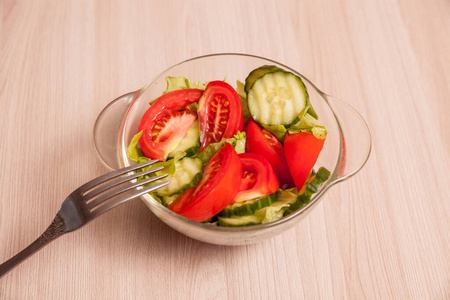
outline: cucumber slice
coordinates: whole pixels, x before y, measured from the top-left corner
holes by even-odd
[[[330,173],[326,168],[321,167],[316,173],[311,175],[307,182],[303,187],[295,202],[291,203],[288,209],[286,210],[285,215],[289,214],[297,210],[303,206],[310,202],[312,195],[317,192],[322,183],[329,179]]]
[[[200,147],[199,132],[199,123],[197,118],[189,128],[186,134],[174,150],[169,153],[168,156],[169,158],[173,158],[177,152],[185,152],[188,157],[196,154]]]
[[[254,214],[257,210],[267,206],[271,205],[275,202],[276,196],[276,192],[265,197],[250,200],[243,202],[233,203],[229,205],[223,210],[218,215],[224,217],[241,216]]]
[[[247,95],[248,105],[250,113],[255,120],[260,123],[268,126],[277,125],[282,125],[287,127],[299,121],[298,116],[308,103],[308,95],[303,81],[297,76],[289,72],[278,70],[277,71],[269,72],[257,79],[252,86]]]
[[[254,214],[239,216],[224,217],[218,216],[219,225],[224,226],[246,226],[251,225],[262,224],[272,222],[277,220],[283,217],[285,210],[288,208],[289,204],[282,201],[276,201],[270,205],[257,210],[256,210]]]
[[[179,194],[186,190],[190,187],[195,186],[202,177],[203,167],[202,161],[198,158],[185,157],[175,163],[175,171],[173,175],[169,178],[171,183],[155,191],[156,194],[161,198],[174,195]]]
[[[224,217],[218,217],[218,224],[221,226],[227,226],[231,227],[246,226],[260,224],[261,222],[261,217],[254,215],[248,215],[244,216]]]
[[[264,65],[251,71],[245,80],[245,84],[244,89],[247,94],[255,81],[265,74],[269,72],[272,72],[278,70],[282,70],[276,66],[272,65]]]

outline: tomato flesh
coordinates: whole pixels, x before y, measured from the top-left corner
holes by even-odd
[[[164,115],[151,126],[144,128],[140,141],[142,150],[145,155],[150,158],[165,161],[169,153],[176,148],[176,147],[181,141],[196,118],[196,114],[195,111],[189,110],[179,111],[170,112]]]
[[[177,146],[184,136],[189,128],[198,116],[194,110],[189,109],[188,105],[199,101],[204,91],[197,89],[185,89],[170,92],[163,95],[155,101],[145,113],[142,118],[138,128],[138,132],[143,131],[142,135],[139,142],[144,155],[152,159],[158,159],[162,161],[166,160],[169,153]]]
[[[279,140],[270,132],[263,128],[255,121],[251,118],[249,118],[244,129],[247,137],[246,146],[246,152],[255,153],[262,155],[269,161],[275,173],[279,183],[282,188],[290,188],[294,186],[294,181],[292,177],[286,160],[283,146]]]
[[[179,211],[189,200],[192,196],[196,189],[196,187],[191,187],[179,195],[176,200],[170,204],[169,209],[173,210],[174,211]]]
[[[241,183],[239,191],[244,191],[252,189],[255,185],[256,183],[257,175],[256,171],[243,169],[245,170],[243,172],[243,177]],[[242,159],[241,162],[242,164]]]
[[[169,209],[185,217],[198,222],[202,222],[212,217],[217,214],[227,206],[233,199],[239,190],[242,178],[242,165],[238,155],[234,149],[229,143],[226,143],[212,158],[205,167],[204,173],[203,177],[197,185],[194,190],[188,190],[187,195],[183,194],[168,206]]]
[[[270,163],[266,158],[259,154],[253,153],[243,153],[238,155],[241,161],[243,170],[243,178],[240,185],[239,191],[234,198],[232,202],[241,202],[266,196],[271,194],[277,191],[279,187],[279,183]]]
[[[296,187],[299,192],[307,180],[311,171],[315,164],[325,142],[325,139],[317,139],[313,134],[302,132],[294,134],[287,134],[284,141],[285,153],[287,162],[291,173],[295,182]]]
[[[234,88],[224,81],[214,81],[209,82],[202,97],[199,102],[198,114],[199,116],[200,140],[201,144],[200,152],[211,143],[219,142],[223,138],[232,138],[238,131],[242,131],[243,125],[243,115],[241,103],[238,95]]]

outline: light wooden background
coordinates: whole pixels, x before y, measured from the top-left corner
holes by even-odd
[[[6,260],[38,237],[50,223],[64,198],[79,185],[106,172],[94,154],[91,135],[95,118],[105,105],[118,96],[139,88],[168,66],[190,57],[217,52],[243,52],[268,57],[293,67],[311,79],[319,88],[351,104],[364,116],[372,132],[373,152],[365,168],[353,178],[332,188],[318,207],[300,224],[276,238],[260,244],[240,247],[219,247],[191,240],[164,225],[139,201],[126,204],[78,231],[58,239],[0,280],[0,299],[450,299],[450,2],[446,0],[422,1],[418,0],[246,1],[27,1],[0,0],[0,261]]]

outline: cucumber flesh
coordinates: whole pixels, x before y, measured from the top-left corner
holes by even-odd
[[[186,134],[174,150],[169,153],[168,156],[169,158],[173,158],[177,152],[185,152],[187,156],[191,156],[195,155],[198,151],[200,147],[199,132],[199,123],[197,118],[189,128]]]
[[[255,199],[245,201],[245,202],[232,203],[219,213],[219,216],[225,217],[238,216],[249,215],[254,214],[257,210],[267,206],[271,205],[275,202],[276,198],[276,192],[267,196]]]
[[[248,105],[250,113],[255,120],[260,123],[268,126],[277,125],[282,125],[288,127],[298,121],[298,116],[303,109],[308,105],[308,95],[303,81],[297,76],[289,72],[278,70],[277,71],[269,72],[257,79],[252,86],[247,95]]]
[[[271,72],[278,70],[282,70],[276,66],[272,65],[264,65],[251,71],[245,80],[245,84],[244,89],[246,93],[248,93],[254,82],[266,73]]]
[[[203,167],[202,161],[198,158],[185,157],[175,163],[175,171],[173,175],[169,177],[171,183],[155,191],[156,194],[161,198],[174,195],[179,194],[186,190],[190,187],[195,186],[202,177]]]

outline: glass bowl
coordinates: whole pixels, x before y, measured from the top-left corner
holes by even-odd
[[[265,58],[247,54],[223,53],[202,56],[190,59],[177,64],[160,73],[147,85],[139,90],[124,95],[114,100],[103,109],[95,122],[93,135],[95,149],[101,162],[108,168],[112,170],[124,167],[135,163],[127,158],[127,148],[132,138],[137,132],[138,125],[142,116],[149,106],[149,102],[159,97],[166,88],[165,77],[170,76],[187,77],[193,82],[206,82],[214,80],[225,80],[236,88],[236,80],[243,82],[250,71],[263,65],[276,65],[297,75],[302,78],[307,88],[311,103],[318,115],[320,122],[326,126],[328,133],[324,147],[315,165],[315,169],[322,166],[331,171],[330,178],[320,188],[307,205],[275,222],[243,227],[222,227],[193,221],[172,212],[148,195],[144,195],[142,199],[152,212],[169,226],[191,238],[209,243],[221,245],[238,245],[255,243],[273,237],[290,228],[303,219],[319,202],[330,187],[349,178],[360,170],[368,159],[371,149],[371,135],[366,123],[359,113],[346,103],[322,92],[309,80],[298,72],[278,62]]]

